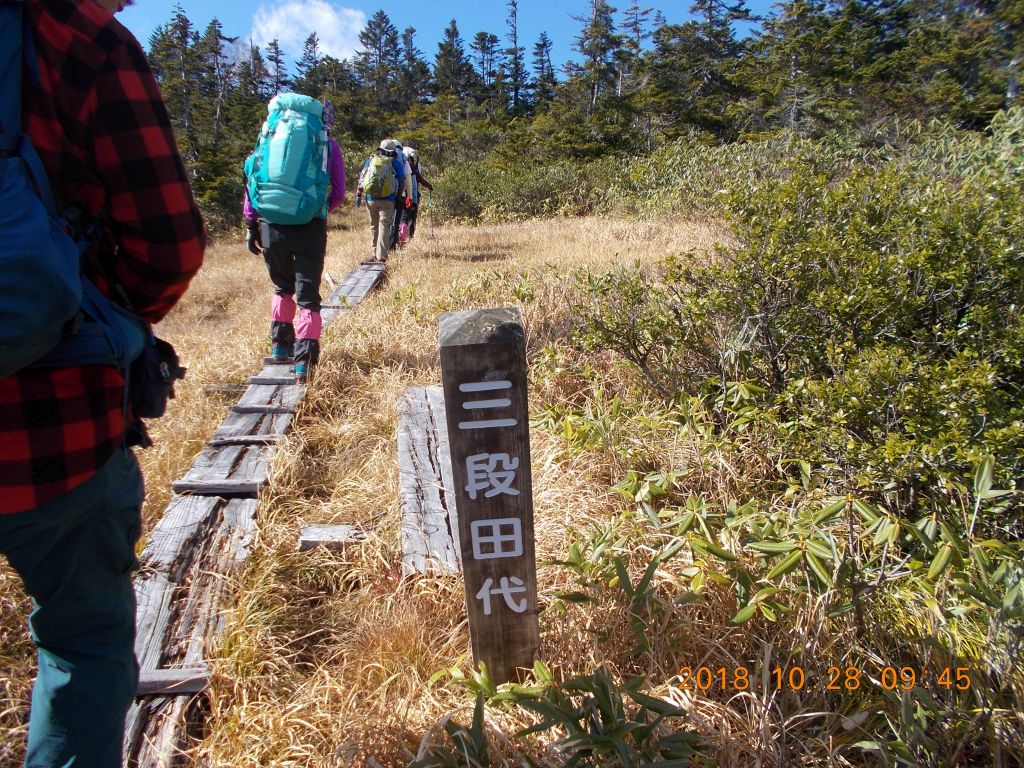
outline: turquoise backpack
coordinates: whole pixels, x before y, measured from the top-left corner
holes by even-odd
[[[329,179],[328,164],[328,138],[322,124],[323,103],[311,97],[292,93],[281,93],[268,104],[268,115],[253,152],[245,162],[244,169],[250,202],[261,218],[271,223],[284,225],[307,224],[317,216],[325,217]]]

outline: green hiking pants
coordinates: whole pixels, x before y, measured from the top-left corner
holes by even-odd
[[[118,450],[97,475],[63,496],[36,509],[11,515],[0,515],[0,550],[19,574],[36,607],[29,617],[32,638],[38,649],[38,672],[31,700],[26,768],[121,768],[124,719],[137,687],[138,669],[134,654],[135,601],[130,572],[137,566],[134,548],[139,535],[143,484],[137,461],[129,450]]]

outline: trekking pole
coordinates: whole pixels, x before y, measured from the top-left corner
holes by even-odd
[[[428,190],[428,208],[430,223],[430,239],[433,240],[434,238],[434,225],[432,203],[432,190]]]

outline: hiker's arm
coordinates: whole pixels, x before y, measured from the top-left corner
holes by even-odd
[[[432,191],[433,189],[432,185],[424,178],[418,169],[415,172],[416,178],[420,185],[429,190]]]
[[[109,217],[107,225],[118,248],[114,269],[117,280],[123,285],[136,312],[150,322],[158,322],[178,300],[201,265],[206,239],[204,229],[161,95],[142,50],[136,46],[120,46],[114,50],[97,76],[92,105],[87,117],[92,136],[93,165],[106,196]]]
[[[243,188],[243,216],[247,227],[251,229],[259,225],[259,217],[252,205],[248,192],[248,187]]]
[[[345,202],[346,195],[345,176],[345,167],[343,155],[336,141],[332,137],[329,147],[330,179],[331,186],[327,209],[333,210]]]

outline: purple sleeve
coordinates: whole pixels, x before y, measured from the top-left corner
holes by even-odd
[[[329,147],[329,156],[331,187],[328,203],[328,209],[333,210],[344,203],[346,194],[345,181],[345,165],[343,155],[336,141],[332,137]]]
[[[247,188],[245,188],[244,192],[243,215],[247,225],[254,225],[258,223],[259,218],[252,205],[249,197]]]

